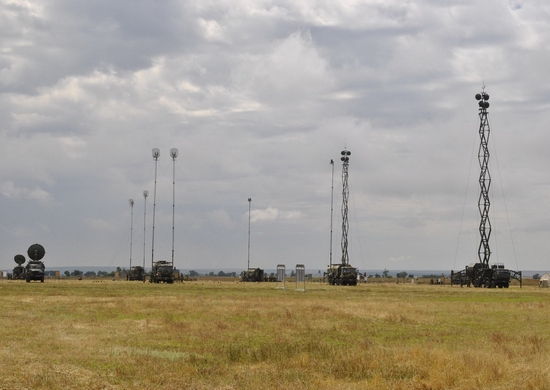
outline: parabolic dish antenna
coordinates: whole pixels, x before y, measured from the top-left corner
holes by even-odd
[[[19,265],[23,264],[26,260],[26,259],[23,255],[19,254],[14,256],[14,261]]]
[[[43,246],[39,244],[32,244],[28,249],[28,256],[33,260],[40,260],[44,257],[45,253],[45,250]]]

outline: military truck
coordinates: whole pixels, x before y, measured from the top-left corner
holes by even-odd
[[[26,271],[24,266],[17,264],[13,269],[11,279],[14,280],[22,280],[26,278],[25,271]]]
[[[132,266],[128,274],[128,280],[131,281],[144,281],[145,279],[145,272],[143,267],[141,266]]]
[[[357,277],[358,273],[356,268],[348,264],[333,264],[328,267],[326,275],[330,285],[357,285]]]
[[[43,283],[44,281],[45,270],[45,266],[43,262],[39,260],[29,260],[25,267],[26,273],[25,279],[27,283],[31,281],[39,281]]]
[[[32,280],[37,280],[43,283],[44,282],[45,266],[43,262],[41,261],[45,254],[45,250],[43,246],[39,244],[32,244],[28,249],[27,253],[30,259],[25,268],[26,272],[26,282],[30,282]]]
[[[174,268],[172,262],[161,260],[154,263],[152,269],[150,277],[150,283],[158,283],[163,282],[172,284],[174,281]]]
[[[241,281],[244,282],[260,282],[264,281],[264,270],[259,268],[250,268],[246,270],[241,272]]]
[[[25,275],[26,270],[23,264],[26,260],[25,256],[24,256],[20,254],[14,256],[14,261],[15,261],[17,265],[15,266],[11,275],[11,279],[16,280],[22,280],[26,278],[26,273]]]
[[[482,263],[470,263],[464,270],[456,272],[452,271],[451,274],[451,285],[456,284],[478,287],[493,288],[508,288],[512,279],[517,279],[522,286],[522,275],[521,271],[515,271],[507,269],[502,263],[497,263],[493,264],[489,267]]]

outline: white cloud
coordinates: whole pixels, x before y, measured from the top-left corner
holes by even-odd
[[[200,18],[199,21],[199,25],[202,27],[204,35],[207,40],[212,41],[224,42],[229,43],[227,39],[225,34],[224,29],[217,21],[213,20],[207,20]]]
[[[214,210],[212,211],[207,213],[209,220],[216,224],[217,225],[226,228],[231,228],[235,226],[236,225],[232,222],[230,217],[226,210]]]
[[[326,62],[316,48],[309,31],[303,30],[292,34],[283,40],[279,41],[265,53],[251,57],[245,57],[233,73],[237,88],[245,88],[262,103],[268,103],[280,105],[306,104],[308,99],[314,99],[316,95],[322,94],[330,91],[333,81]]]
[[[54,200],[51,194],[45,190],[39,187],[30,188],[17,186],[13,181],[6,181],[0,185],[0,192],[6,197],[12,199],[27,199],[32,200],[44,205],[52,205]]]
[[[263,210],[259,209],[255,209],[251,210],[250,219],[251,223],[266,221],[273,221],[282,219],[285,220],[299,219],[305,216],[301,211],[283,211],[270,206]]]
[[[407,262],[411,260],[410,256],[401,255],[403,256],[394,257],[390,257],[388,260],[391,262]]]

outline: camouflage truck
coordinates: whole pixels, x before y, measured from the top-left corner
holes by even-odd
[[[350,265],[346,264],[333,264],[327,268],[327,277],[329,285],[357,285],[357,277],[358,273],[356,268]]]
[[[41,261],[45,254],[45,250],[43,246],[39,244],[32,244],[28,249],[27,253],[29,257],[29,261],[25,267],[26,271],[26,282],[30,282],[32,280],[38,280],[43,283],[44,282],[45,268],[45,264]]]
[[[31,281],[37,281],[44,282],[45,270],[45,266],[43,262],[39,260],[29,260],[25,267],[26,272],[25,273],[25,279],[27,283]]]
[[[22,280],[26,278],[25,271],[26,271],[24,266],[23,268],[23,266],[19,264],[14,267],[11,275],[11,279],[16,280]]]
[[[150,283],[158,283],[163,282],[172,284],[174,281],[174,268],[171,262],[161,260],[154,263],[152,269],[150,277]]]
[[[250,268],[241,272],[241,281],[244,282],[260,282],[264,281],[264,270],[259,268]]]
[[[509,270],[505,268],[503,264],[493,264],[489,267],[487,267],[482,263],[473,263],[466,267],[466,273],[469,281],[468,285],[472,284],[474,287],[499,288],[508,288],[510,283],[511,276]]]
[[[23,264],[26,260],[25,256],[19,254],[14,256],[14,260],[17,264],[14,268],[10,279],[17,280],[22,280],[26,278],[26,270]]]
[[[131,281],[144,281],[145,279],[145,275],[144,268],[141,266],[132,266],[128,274],[128,280]]]
[[[491,288],[509,288],[512,279],[516,279],[522,287],[522,272],[505,268],[504,264],[500,263],[496,263],[489,266],[483,263],[470,263],[464,270],[458,271],[451,271],[451,285],[469,286]]]

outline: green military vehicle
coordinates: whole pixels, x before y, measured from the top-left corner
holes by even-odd
[[[330,285],[357,285],[357,277],[358,273],[356,268],[350,265],[346,264],[333,264],[328,267],[326,275]]]
[[[264,270],[259,268],[250,268],[246,270],[241,272],[241,281],[244,282],[260,282],[264,281]]]
[[[26,278],[26,270],[24,266],[23,267],[23,263],[25,263],[26,259],[23,255],[19,254],[14,256],[14,260],[17,264],[14,268],[12,272],[11,279],[18,280],[22,280]]]
[[[26,272],[25,273],[25,279],[27,283],[31,281],[37,281],[44,282],[45,270],[45,266],[43,262],[38,260],[30,260],[25,267]]]
[[[28,249],[27,253],[30,259],[25,268],[26,270],[26,282],[33,280],[44,282],[45,266],[43,262],[41,261],[45,254],[45,250],[43,246],[39,244],[32,244]]]
[[[20,280],[25,279],[26,275],[25,274],[25,267],[24,267],[21,265],[16,265],[13,270],[12,273],[11,279],[16,280]]]
[[[150,283],[158,283],[162,282],[172,284],[174,281],[174,268],[172,262],[161,260],[154,263],[152,269],[150,277]]]
[[[128,280],[131,281],[144,281],[145,279],[145,271],[143,267],[141,266],[132,266],[128,274]]]

